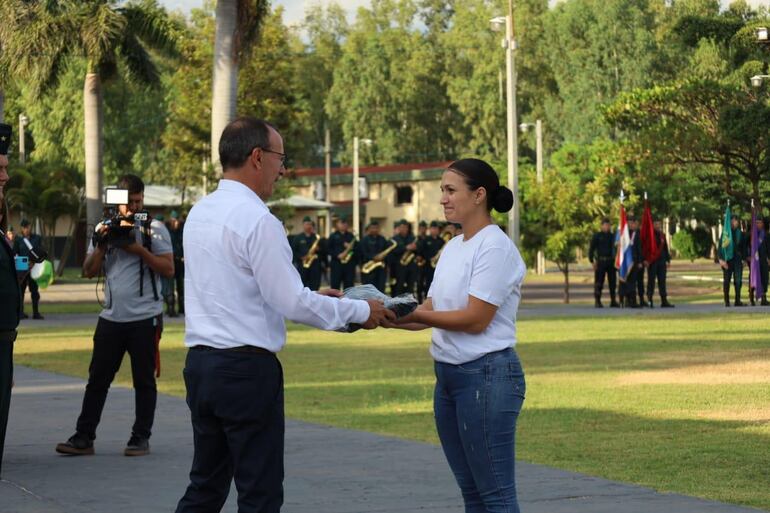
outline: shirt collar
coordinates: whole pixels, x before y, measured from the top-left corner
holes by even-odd
[[[224,178],[219,180],[218,190],[236,193],[242,195],[255,199],[259,204],[266,207],[265,203],[262,200],[255,192],[245,185],[238,181]]]

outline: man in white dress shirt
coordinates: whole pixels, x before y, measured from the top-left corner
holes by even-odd
[[[292,261],[292,255],[282,224],[265,205],[283,171],[285,157],[282,137],[269,123],[244,116],[227,125],[220,139],[219,152],[224,174],[216,191],[197,203],[190,212],[184,229],[186,334],[184,343],[189,347],[184,374],[194,434],[194,454],[189,485],[177,508],[178,513],[220,511],[227,497],[233,477],[238,490],[238,513],[278,513],[283,502],[284,409],[282,369],[276,354],[286,342],[285,319],[327,330],[339,329],[349,323],[359,323],[370,330],[395,316],[378,301],[357,301],[338,298],[339,291],[313,292],[303,286]]]

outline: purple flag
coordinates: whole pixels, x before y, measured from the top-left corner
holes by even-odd
[[[760,299],[764,294],[760,273],[759,248],[763,241],[765,236],[765,231],[758,230],[757,225],[757,220],[756,209],[752,209],[751,232],[750,274],[750,282],[749,286],[754,289],[754,297]]]

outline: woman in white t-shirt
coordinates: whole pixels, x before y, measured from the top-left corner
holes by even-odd
[[[437,379],[434,396],[434,410],[437,429],[445,454],[463,495],[466,513],[519,513],[514,474],[516,421],[524,400],[525,384],[522,367],[514,348],[516,341],[516,316],[526,267],[515,245],[491,219],[490,211],[508,212],[513,206],[512,191],[500,185],[498,175],[490,165],[480,159],[464,159],[455,162],[443,173],[441,202],[447,221],[461,224],[464,232],[450,240],[443,249],[427,299],[415,312],[399,321],[394,327],[415,330],[433,327],[431,348]]]

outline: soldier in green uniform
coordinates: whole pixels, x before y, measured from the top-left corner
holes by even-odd
[[[606,275],[608,283],[611,301],[611,306],[616,308],[620,306],[616,299],[616,271],[614,262],[615,256],[615,234],[612,232],[609,218],[603,218],[601,225],[601,230],[593,235],[589,248],[589,262],[592,264],[594,272],[594,286],[595,308],[602,308],[601,298]]]
[[[720,246],[718,254],[720,265],[723,271],[723,286],[724,302],[726,307],[730,307],[730,286],[731,278],[734,283],[735,293],[735,297],[734,306],[739,307],[746,305],[740,299],[742,286],[743,264],[747,257],[750,251],[748,244],[749,239],[741,229],[739,217],[733,216],[731,219],[732,241],[733,252],[730,258],[725,254],[727,249]]]
[[[671,261],[671,257],[666,238],[662,231],[662,225],[660,221],[653,222],[654,230],[654,235],[657,246],[660,248],[660,253],[657,259],[648,264],[647,298],[648,300],[647,305],[652,308],[653,306],[653,296],[656,279],[657,281],[661,302],[660,306],[664,308],[671,308],[675,306],[667,300],[667,270]]]
[[[416,296],[419,303],[422,303],[428,289],[424,289],[426,266],[426,261],[422,255],[423,245],[428,236],[427,234],[428,226],[427,222],[423,220],[419,222],[416,243],[415,259],[417,268],[416,283]]]
[[[387,277],[386,282],[390,290],[391,296],[395,296],[398,289],[398,261],[401,255],[396,255],[398,248],[387,255],[386,259]],[[393,223],[393,233],[390,240],[395,240],[395,238],[400,232],[401,220],[398,220]]]
[[[328,243],[328,251],[331,261],[331,266],[330,287],[334,289],[342,289],[354,286],[355,274],[359,250],[355,237],[348,229],[348,223],[346,218],[340,218],[337,222],[337,228],[330,236]]]
[[[7,153],[11,138],[11,126],[0,123],[0,299],[0,366],[0,475],[2,475],[2,458],[10,405],[13,376],[13,347],[16,337],[16,329],[20,321],[21,307],[21,296],[12,247],[6,238],[8,210],[4,200],[4,188],[9,178]]]
[[[303,220],[303,232],[294,236],[293,241],[295,264],[300,274],[303,284],[310,289],[315,291],[320,289],[322,271],[322,264],[321,260],[323,256],[321,244],[321,237],[315,231],[314,225],[310,217],[305,216]]]
[[[430,229],[429,233],[421,245],[420,255],[425,261],[423,276],[422,290],[426,296],[430,289],[434,275],[439,253],[445,243],[444,239],[440,235],[440,224],[436,221],[430,222]]]
[[[397,233],[392,239],[398,243],[396,247],[391,254],[395,265],[395,274],[396,280],[394,285],[391,290],[391,295],[394,296],[407,293],[414,293],[414,289],[417,273],[417,268],[415,260],[416,256],[416,240],[413,234],[411,234],[409,224],[406,220],[403,219],[398,222]]]
[[[363,272],[369,262],[375,263],[383,261],[378,256],[389,245],[386,239],[379,234],[380,229],[379,225],[376,221],[372,221],[366,228],[367,234],[361,239],[360,244],[362,268],[361,279],[364,284],[372,284],[381,292],[385,293],[385,263],[378,265],[375,269],[368,273]]]
[[[42,239],[39,234],[32,233],[32,229],[30,221],[26,219],[22,219],[20,223],[21,229],[21,233],[14,240],[13,250],[16,255],[23,256],[31,259],[31,252],[26,242],[28,241],[33,248],[42,248]],[[39,311],[40,294],[37,282],[28,274],[21,283],[21,293],[22,309],[21,318],[25,319],[29,317],[24,311],[24,297],[28,286],[31,295],[33,314],[33,319],[42,320],[43,318]]]

